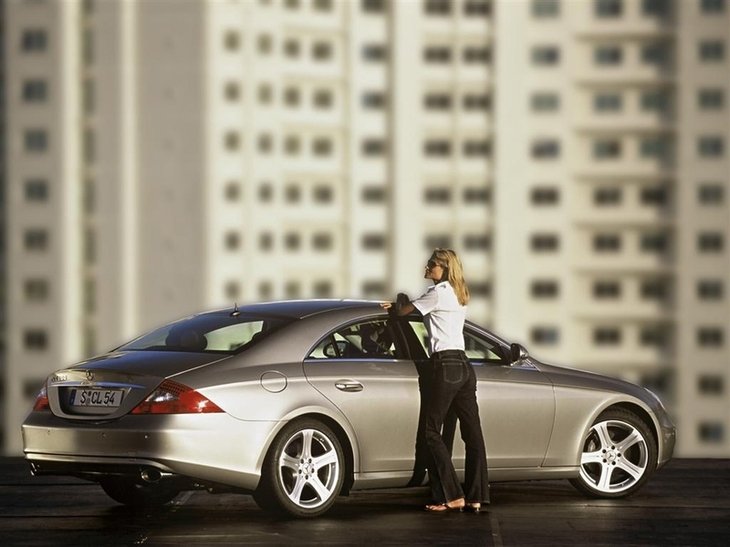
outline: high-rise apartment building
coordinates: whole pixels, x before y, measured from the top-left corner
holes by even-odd
[[[730,455],[728,206],[730,115],[730,8],[724,0],[609,0],[181,0],[175,1],[11,0],[4,5],[5,143],[4,392],[5,450],[14,454],[20,449],[19,424],[46,374],[188,312],[246,301],[306,297],[387,297],[400,290],[419,292],[424,260],[433,247],[454,247],[461,253],[473,296],[470,317],[528,345],[537,356],[642,382],[670,398],[679,427],[679,452],[685,455]]]

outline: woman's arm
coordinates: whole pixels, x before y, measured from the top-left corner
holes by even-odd
[[[408,315],[415,311],[415,307],[405,293],[398,293],[395,303],[389,302],[384,302],[380,304],[382,308],[389,310],[393,308],[397,316],[403,316]]]

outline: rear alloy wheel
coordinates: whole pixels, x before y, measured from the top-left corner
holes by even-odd
[[[337,436],[326,426],[317,420],[305,419],[290,423],[278,434],[270,449],[263,467],[261,481],[254,498],[263,509],[296,517],[314,517],[325,513],[333,504],[342,487],[345,469],[343,452]]]
[[[147,484],[138,482],[134,478],[113,476],[115,477],[106,477],[100,480],[100,484],[105,493],[114,500],[122,504],[135,507],[148,507],[161,506],[174,499],[181,492],[178,488],[170,484],[165,484],[164,480],[154,483]]]
[[[583,443],[580,466],[580,477],[570,481],[578,490],[593,497],[612,498],[626,497],[636,491],[645,483],[656,468],[657,456],[656,442],[647,425],[633,413],[619,408],[602,413],[589,431]]]

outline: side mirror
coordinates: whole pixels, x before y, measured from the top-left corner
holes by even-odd
[[[511,343],[510,349],[511,365],[528,357],[529,357],[529,353],[525,347],[520,344],[516,343]]]

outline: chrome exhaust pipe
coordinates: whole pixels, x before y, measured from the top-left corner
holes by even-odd
[[[162,473],[156,469],[150,468],[152,469],[144,469],[140,471],[140,476],[143,481],[147,483],[155,483],[159,482],[162,477]]]

